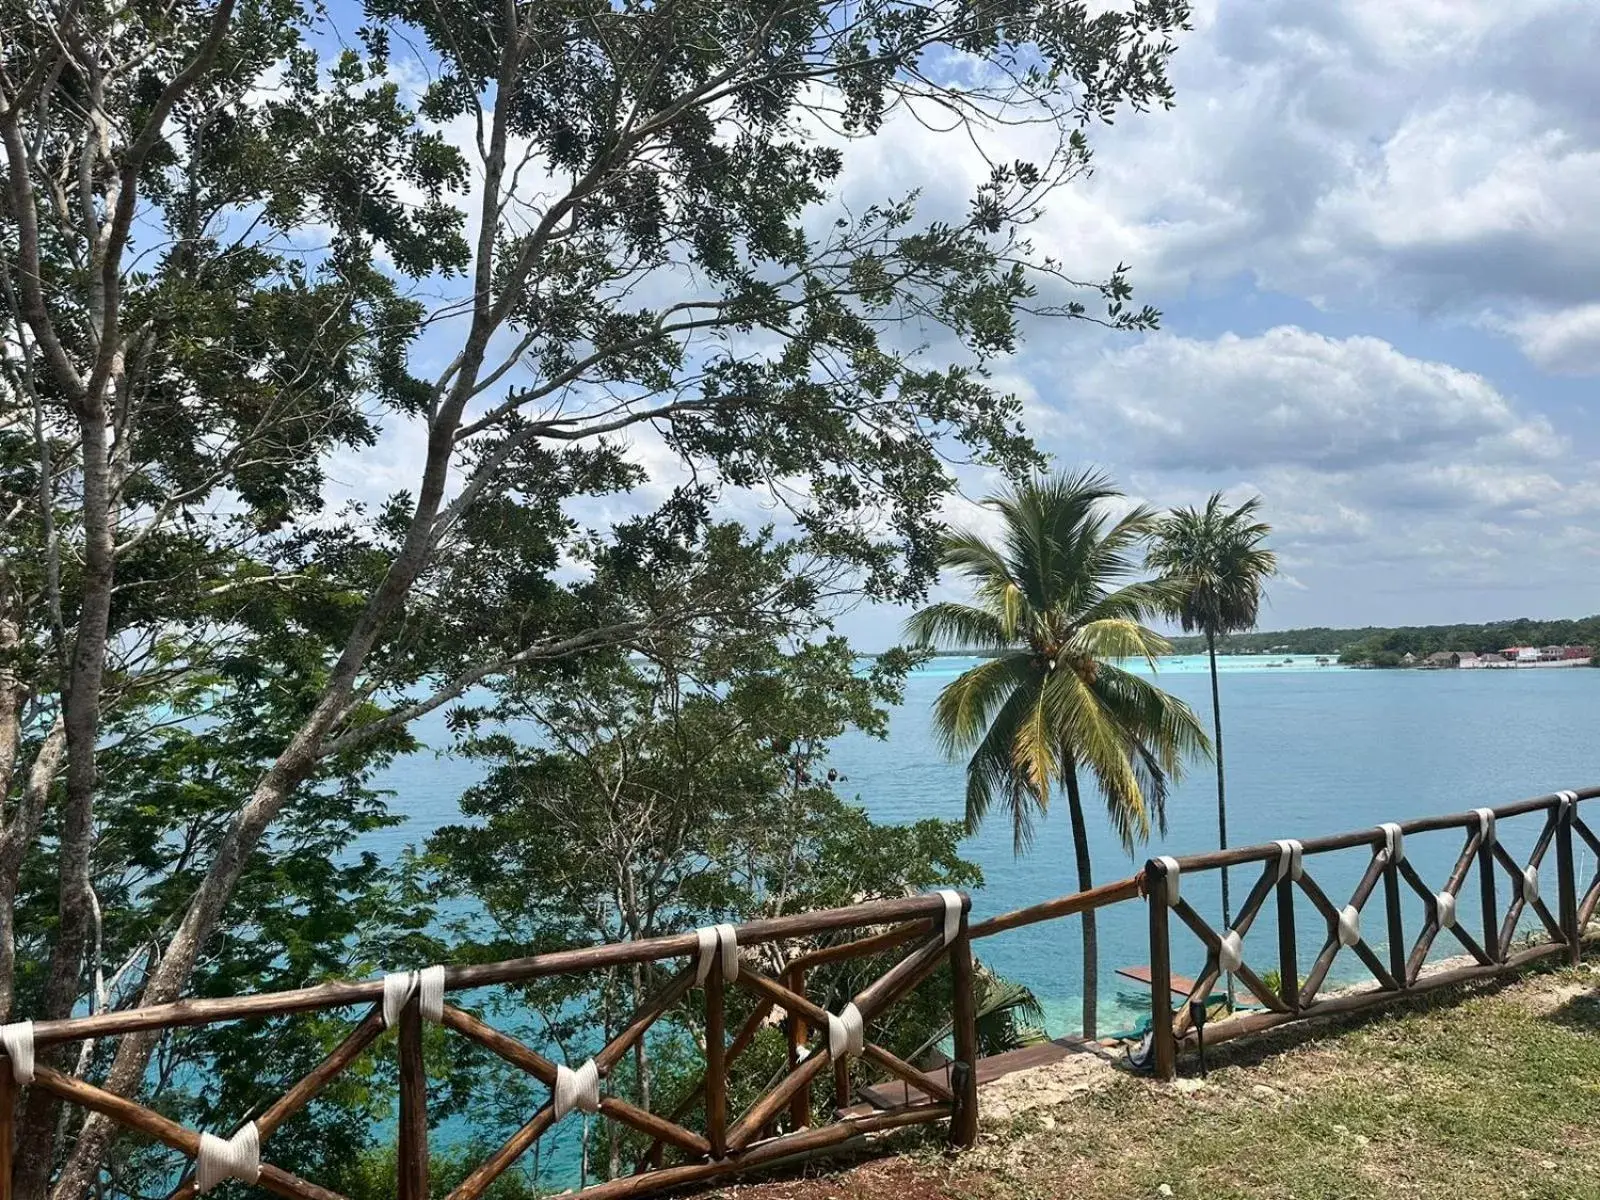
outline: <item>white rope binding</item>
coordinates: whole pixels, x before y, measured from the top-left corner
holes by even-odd
[[[1435,900],[1437,925],[1441,931],[1453,927],[1456,921],[1457,898],[1446,890],[1436,894]]]
[[[698,940],[695,986],[703,988],[710,977],[713,962],[720,956],[722,979],[730,984],[739,977],[739,953],[735,926],[728,923],[720,923],[712,926],[702,927],[696,931]]]
[[[382,1014],[385,1027],[393,1028],[401,1012],[414,994],[418,997],[420,1014],[424,1019],[436,1024],[442,1021],[444,1003],[445,969],[442,965],[434,965],[418,971],[392,973],[384,976],[383,984]]]
[[[849,1002],[840,1014],[828,1013],[829,1039],[829,1048],[832,1061],[837,1062],[862,1055],[865,1043],[864,1017],[854,1002]]]
[[[1384,833],[1387,861],[1392,864],[1397,864],[1404,859],[1404,840],[1402,830],[1398,823],[1392,822],[1387,822],[1379,825],[1379,829]]]
[[[1175,858],[1168,856],[1160,856],[1156,861],[1162,864],[1165,869],[1165,898],[1169,907],[1177,904],[1181,896],[1180,879],[1180,866]]]
[[[1361,939],[1360,928],[1360,912],[1352,905],[1347,905],[1341,910],[1338,920],[1338,940],[1341,946],[1347,948],[1356,944]]]
[[[1237,930],[1229,930],[1220,940],[1218,955],[1219,970],[1226,973],[1236,971],[1242,963],[1242,938]]]
[[[1479,834],[1481,844],[1492,848],[1496,841],[1495,818],[1493,811],[1487,807],[1474,809],[1479,823]]]
[[[553,1098],[554,1120],[559,1121],[575,1108],[586,1113],[593,1114],[599,1111],[600,1104],[598,1067],[592,1057],[575,1071],[563,1064],[557,1064]]]
[[[236,1179],[248,1185],[256,1184],[260,1175],[260,1147],[258,1130],[255,1122],[248,1122],[227,1140],[208,1133],[201,1133],[195,1169],[195,1184],[198,1192],[203,1193],[230,1179]]]
[[[951,889],[942,889],[937,894],[944,900],[943,944],[948,945],[955,939],[959,930],[962,911],[962,899],[960,893]]]
[[[1300,841],[1293,839],[1279,839],[1275,841],[1280,851],[1278,864],[1277,879],[1280,882],[1287,876],[1298,882],[1303,874],[1303,848]]]
[[[1539,897],[1539,873],[1536,865],[1528,865],[1522,871],[1522,898],[1525,904],[1531,904]]]
[[[0,1026],[0,1044],[9,1060],[14,1081],[21,1086],[32,1082],[34,1077],[34,1023],[30,1020]]]

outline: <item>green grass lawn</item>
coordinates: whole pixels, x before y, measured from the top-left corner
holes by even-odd
[[[737,1190],[816,1200],[824,1197],[965,1200],[1156,1197],[1205,1198],[1359,1198],[1600,1197],[1600,972],[1587,968],[1533,974],[1508,985],[1445,993],[1412,1006],[1215,1049],[1209,1078],[1198,1087],[1192,1060],[1182,1064],[1187,1079],[1168,1087],[1121,1075],[1104,1090],[985,1129],[977,1149],[950,1160],[929,1143],[834,1174]]]

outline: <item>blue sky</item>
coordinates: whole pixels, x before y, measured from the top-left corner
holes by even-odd
[[[1033,239],[1081,278],[1130,264],[1137,300],[1163,309],[1163,330],[1146,336],[1111,333],[1088,325],[1033,327],[1016,358],[997,365],[997,381],[1025,398],[1030,428],[1063,466],[1102,465],[1136,498],[1161,506],[1199,501],[1212,489],[1263,496],[1284,569],[1263,616],[1266,627],[1445,622],[1600,612],[1600,69],[1600,5],[1591,0],[1202,0],[1173,65],[1177,106],[1092,131],[1096,172],[1052,196]],[[984,166],[972,149],[906,119],[849,149],[840,198],[854,208],[921,189],[925,211],[960,210]],[[364,456],[352,492],[385,492],[408,481],[415,431],[395,430],[377,455]],[[904,613],[861,608],[842,623],[868,649],[892,642]],[[1000,128],[984,136],[990,159],[1030,158],[1028,131]],[[987,516],[971,502],[996,482],[974,475],[946,516],[982,528]],[[658,462],[656,448],[640,442],[640,459]]]
[[[1053,199],[1037,241],[1079,272],[1129,262],[1139,299],[1164,310],[1163,331],[1140,338],[1079,330],[1039,334],[1009,366],[1043,443],[1065,463],[1099,463],[1135,496],[1160,505],[1195,501],[1214,488],[1263,494],[1285,570],[1265,614],[1266,626],[1458,621],[1600,612],[1600,89],[1600,7],[1589,0],[1340,0],[1228,0],[1203,3],[1173,65],[1178,106],[1095,132],[1096,175]],[[894,158],[929,159],[899,137],[879,151],[878,173],[898,179]],[[893,613],[857,613],[850,625],[867,643],[890,631]]]

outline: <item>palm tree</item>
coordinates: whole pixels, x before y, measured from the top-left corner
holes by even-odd
[[[1229,510],[1221,493],[1211,494],[1203,509],[1189,508],[1175,509],[1156,524],[1146,563],[1174,585],[1177,600],[1171,611],[1186,632],[1201,631],[1205,636],[1210,666],[1220,847],[1228,846],[1222,725],[1215,641],[1219,636],[1252,628],[1257,623],[1265,581],[1276,572],[1276,555],[1263,546],[1272,528],[1257,519],[1261,499],[1256,496]],[[1222,916],[1224,928],[1232,924],[1228,874],[1225,866],[1222,872]],[[1234,982],[1230,973],[1228,984],[1231,1001]]]
[[[992,656],[947,685],[935,704],[935,723],[948,754],[969,754],[965,821],[974,832],[997,803],[1011,819],[1015,853],[1024,853],[1058,783],[1067,795],[1080,890],[1093,886],[1079,770],[1093,776],[1105,800],[1111,825],[1129,852],[1155,828],[1164,830],[1167,792],[1188,754],[1209,752],[1205,732],[1189,707],[1118,664],[1133,657],[1152,661],[1168,644],[1142,622],[1173,603],[1171,584],[1133,579],[1139,568],[1134,552],[1157,516],[1143,506],[1114,521],[1105,509],[1122,495],[1098,472],[1042,477],[984,502],[1004,523],[995,543],[971,532],[953,533],[943,545],[943,564],[972,584],[975,604],[937,603],[916,613],[907,630],[921,644],[978,650]],[[1084,1033],[1093,1038],[1097,1019],[1098,949],[1094,912],[1083,914]]]

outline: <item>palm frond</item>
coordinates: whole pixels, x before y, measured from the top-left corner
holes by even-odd
[[[1220,492],[1211,494],[1204,508],[1178,508],[1155,523],[1145,564],[1179,586],[1180,595],[1173,600],[1172,611],[1186,631],[1201,630],[1214,635],[1251,628],[1257,621],[1265,583],[1277,570],[1276,555],[1264,545],[1272,527],[1256,519],[1261,501],[1255,496],[1229,511]]]
[[[1049,801],[1048,780],[1044,790],[1037,790],[1031,780],[1017,770],[1014,751],[1019,729],[1037,703],[1037,695],[1041,681],[1035,678],[1015,688],[995,715],[986,734],[968,761],[965,800],[965,817],[968,834],[974,834],[980,829],[990,810],[998,802],[1011,818],[1015,854],[1020,855],[1032,846],[1036,817],[1047,810]]]
[[[946,756],[954,756],[972,749],[986,736],[994,715],[1017,687],[1025,685],[1038,671],[1028,656],[1017,651],[995,657],[965,671],[942,690],[935,703],[934,726]]]
[[[988,609],[954,602],[944,602],[931,605],[913,614],[905,624],[906,635],[918,646],[949,649],[1002,650],[1012,645],[1015,639],[1006,627],[1004,618]]]

